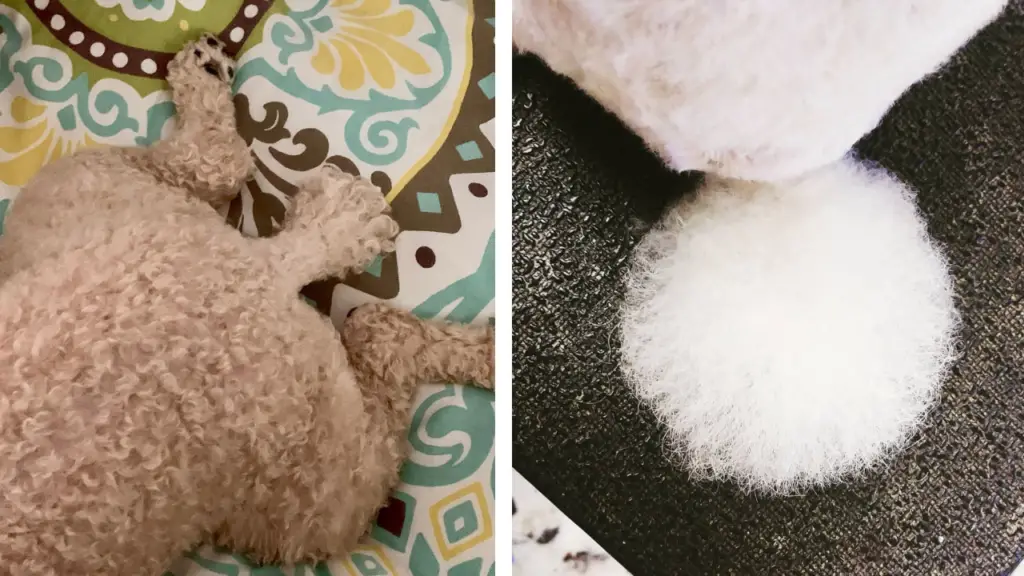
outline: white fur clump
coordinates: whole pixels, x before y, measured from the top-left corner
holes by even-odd
[[[707,171],[724,176],[755,180],[775,180],[793,177],[840,159],[858,139],[874,128],[896,99],[910,86],[932,72],[1001,11],[1006,0],[513,0],[513,40],[519,50],[537,54],[555,71],[565,75],[620,118],[674,169]]]
[[[958,322],[951,279],[941,250],[930,240],[914,202],[914,194],[888,174],[844,160],[794,180],[772,184],[710,179],[696,196],[673,209],[639,247],[630,273],[622,327],[623,368],[640,397],[648,401],[667,425],[672,442],[698,477],[733,478],[746,488],[765,492],[788,492],[830,482],[869,466],[899,448],[922,421],[954,356],[954,333]]]

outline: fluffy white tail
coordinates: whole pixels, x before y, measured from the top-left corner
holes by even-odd
[[[785,491],[826,483],[867,467],[901,446],[924,417],[953,358],[957,320],[951,279],[941,250],[929,237],[910,190],[887,173],[844,160],[797,179],[771,184],[709,179],[699,193],[671,210],[638,248],[627,281],[627,298],[622,319],[623,370],[639,396],[650,403],[668,427],[675,447],[697,475],[734,478],[750,490]]]

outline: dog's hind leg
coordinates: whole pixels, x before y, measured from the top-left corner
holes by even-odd
[[[168,66],[168,79],[177,113],[177,130],[168,138],[160,141],[148,149],[139,149],[136,155],[147,172],[176,187],[186,189],[201,199],[216,206],[225,203],[235,196],[255,167],[245,140],[237,133],[231,86],[236,65],[223,51],[223,42],[211,35],[203,35],[200,39],[185,46]]]
[[[342,337],[352,366],[362,386],[376,393],[388,395],[389,401],[403,403],[410,401],[417,384],[431,382],[473,384],[480,387],[492,389],[494,381],[494,340],[492,327],[448,323],[421,319],[409,312],[381,304],[370,304],[355,308],[342,324]]]
[[[245,553],[258,563],[284,563],[321,560],[349,553],[368,528],[389,493],[399,481],[399,471],[408,451],[407,437],[413,398],[418,384],[430,382],[472,383],[490,389],[493,385],[493,330],[488,326],[461,325],[422,320],[409,313],[380,304],[357,307],[342,325],[342,338],[348,354],[348,364],[338,372],[326,369],[324,395],[313,403],[314,441],[303,443],[274,462],[287,473],[273,480],[260,479],[259,489],[231,520],[215,533],[217,543]],[[354,403],[335,394],[355,384],[363,397],[359,415],[345,413]]]

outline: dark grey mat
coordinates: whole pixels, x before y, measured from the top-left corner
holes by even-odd
[[[858,150],[916,187],[933,235],[949,248],[965,321],[965,354],[943,392],[939,406],[909,451],[889,468],[856,484],[795,498],[761,499],[742,495],[727,484],[693,484],[663,458],[659,425],[628,394],[617,370],[615,315],[621,300],[620,279],[632,247],[669,201],[692,188],[696,179],[669,174],[632,134],[569,84],[531,58],[514,61],[514,324],[514,466],[637,576],[691,574],[793,574],[823,576],[838,574],[996,574],[1011,569],[1024,543],[1024,109],[1024,2],[1015,2],[1010,12],[966,47],[944,73],[913,88]]]

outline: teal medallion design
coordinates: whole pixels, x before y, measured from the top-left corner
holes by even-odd
[[[467,478],[482,466],[492,452],[494,439],[494,393],[476,387],[448,385],[428,397],[415,410],[409,436],[414,453],[403,467],[401,474],[402,481],[413,486],[438,486],[455,484]],[[417,463],[417,453],[439,462],[433,466]]]

